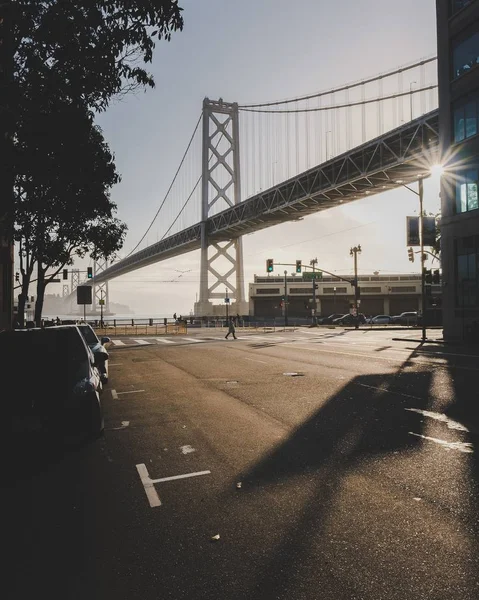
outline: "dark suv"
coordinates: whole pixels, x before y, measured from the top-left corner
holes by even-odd
[[[60,326],[42,329],[18,330],[0,333],[0,354],[2,358],[2,369],[13,383],[11,396],[4,395],[2,399],[2,416],[6,421],[12,433],[34,431],[81,433],[98,436],[103,430],[104,424],[99,394],[102,388],[99,372],[94,363],[93,356],[77,327]]]

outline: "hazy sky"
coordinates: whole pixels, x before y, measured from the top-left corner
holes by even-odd
[[[185,29],[173,35],[172,41],[158,43],[151,67],[157,86],[155,90],[131,96],[113,104],[98,120],[114,153],[122,181],[111,194],[118,207],[118,216],[128,224],[129,230],[123,256],[136,245],[155,213],[168,187],[200,113],[204,97],[242,103],[282,99],[322,90],[390,70],[436,53],[435,0],[337,0],[333,2],[309,0],[179,0],[184,9]],[[417,214],[417,197],[406,190],[400,189],[312,216],[301,222],[281,225],[244,237],[245,289],[255,273],[264,275],[266,258],[272,257],[279,262],[309,261],[312,257],[318,257],[318,265],[328,270],[344,273],[353,269],[349,251],[352,245],[361,244],[363,251],[359,259],[359,272],[405,272],[418,271],[418,264],[408,262],[405,235],[406,215]],[[199,291],[199,252],[192,252],[110,281],[110,300],[128,304],[137,313],[188,314]],[[427,180],[425,184],[425,208],[435,212],[439,209],[438,181]],[[55,284],[48,287],[49,293],[60,293],[61,285]]]

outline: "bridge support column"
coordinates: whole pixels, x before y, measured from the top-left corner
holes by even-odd
[[[242,244],[241,237],[228,241],[215,241],[214,235],[207,231],[207,221],[210,216],[241,202],[238,108],[237,103],[225,103],[221,98],[216,102],[205,98],[203,104],[202,194],[201,268],[200,273],[200,293],[199,300],[195,305],[195,316],[206,316],[215,314],[215,308],[211,300],[229,297],[236,312],[241,315],[248,314],[248,305],[245,301]],[[213,281],[210,286],[210,275]],[[234,277],[234,283],[229,280]]]

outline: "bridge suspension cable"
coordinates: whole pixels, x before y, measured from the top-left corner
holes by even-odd
[[[434,56],[416,62],[412,64],[403,66],[391,71],[374,76],[366,79],[360,80],[328,90],[289,99],[253,104],[238,104],[239,109],[254,108],[286,104],[296,102],[303,101],[330,95],[335,93],[344,91],[361,86],[393,76],[416,68],[428,64],[438,59]]]
[[[180,171],[183,165],[196,133],[198,129],[200,123],[202,119],[202,115],[201,113],[199,117],[192,134],[182,158],[171,183],[156,213],[147,229],[144,234],[136,245],[129,253],[125,258],[126,258],[133,254],[140,245],[143,240],[144,240],[151,229],[157,218],[166,201],[167,200]]]
[[[244,108],[240,107],[243,112],[268,113],[272,114],[287,113],[302,113],[326,111],[357,106],[365,104],[377,103],[388,100],[422,92],[437,88],[438,84],[434,84],[413,90],[412,93],[408,91],[370,99],[366,99],[354,102],[311,108],[289,109],[276,109],[272,110],[256,108]]]

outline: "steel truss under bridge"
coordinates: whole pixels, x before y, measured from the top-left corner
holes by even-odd
[[[244,201],[208,218],[203,226],[209,242],[230,241],[270,226],[300,219],[312,213],[322,211],[409,183],[427,175],[431,166],[438,160],[439,152],[438,110],[427,114],[286,181],[251,197]],[[151,264],[201,248],[202,223],[198,224],[150,246],[111,266],[95,277],[95,281],[105,281]]]

